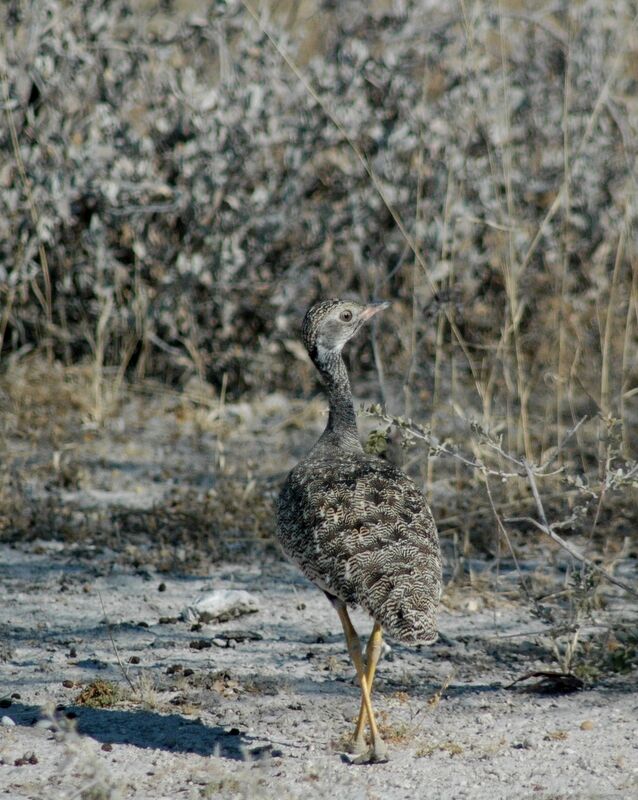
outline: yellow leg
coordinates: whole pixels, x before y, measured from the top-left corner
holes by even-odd
[[[362,706],[366,713],[371,733],[372,747],[364,760],[369,761],[387,761],[387,750],[379,733],[371,704],[369,686],[362,658],[359,638],[350,620],[345,604],[338,600],[333,602],[341,621],[346,639],[349,653],[357,674],[360,684]]]
[[[380,624],[375,621],[372,632],[368,640],[366,651],[366,680],[370,695],[371,697],[374,678],[381,651],[382,641],[382,629]],[[361,752],[365,750],[365,743],[364,732],[367,719],[366,708],[362,698],[359,715],[357,722],[353,739],[353,748],[355,752]]]

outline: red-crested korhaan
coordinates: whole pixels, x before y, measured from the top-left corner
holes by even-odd
[[[339,616],[346,638],[348,651],[358,677],[361,694],[360,709],[350,748],[361,763],[387,760],[387,750],[376,724],[371,699],[371,690],[382,646],[383,631],[399,642],[413,645],[431,643],[437,638],[436,616],[441,592],[441,557],[435,521],[421,491],[400,469],[377,456],[365,453],[360,443],[349,380],[341,352],[348,339],[389,303],[362,304],[334,299],[318,303],[309,309],[303,321],[303,342],[324,383],[329,402],[329,418],[324,432],[307,456],[290,471],[278,500],[278,534],[285,553],[327,596]],[[364,658],[359,639],[348,614],[348,606],[361,606],[374,619]],[[370,729],[370,747],[366,744],[365,727]]]

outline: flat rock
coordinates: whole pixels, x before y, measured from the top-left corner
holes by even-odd
[[[188,622],[224,622],[248,614],[255,613],[260,609],[256,600],[248,591],[223,589],[214,591],[197,598],[194,603],[185,607],[180,614],[182,620]]]

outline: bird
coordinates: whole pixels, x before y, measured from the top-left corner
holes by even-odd
[[[430,644],[437,639],[437,612],[441,594],[442,576],[440,545],[433,515],[420,489],[398,467],[377,456],[364,452],[359,437],[348,372],[342,355],[343,347],[369,320],[389,306],[388,302],[361,303],[333,298],[314,304],[304,315],[301,339],[323,382],[330,406],[326,428],[308,454],[287,475],[277,502],[277,534],[284,553],[326,595],[339,616],[360,689],[359,715],[348,748],[355,763],[387,762],[389,753],[380,733],[372,707],[371,690],[385,635],[403,644]],[[363,657],[361,642],[348,613],[348,607],[362,607],[374,621]],[[370,746],[366,743],[366,726],[370,733]]]

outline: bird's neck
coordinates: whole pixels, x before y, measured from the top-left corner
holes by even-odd
[[[322,354],[315,362],[323,381],[329,401],[329,416],[326,428],[320,440],[320,444],[336,446],[340,449],[362,451],[359,438],[351,390],[347,370],[341,354],[333,351]]]

